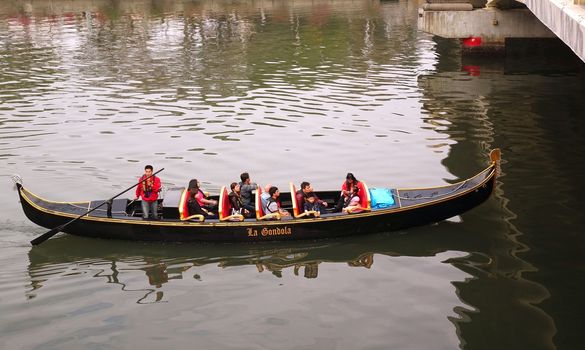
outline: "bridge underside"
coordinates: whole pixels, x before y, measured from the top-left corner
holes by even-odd
[[[581,60],[585,62],[585,1],[581,0],[572,1],[562,0],[525,0],[527,7],[557,36],[579,56]]]
[[[456,38],[463,39],[463,49],[469,53],[505,53],[505,44],[507,39],[514,38],[553,38],[558,37],[566,44],[585,62],[585,6],[573,4],[573,1],[585,3],[585,0],[455,0],[426,0],[419,12],[419,29],[444,38]]]

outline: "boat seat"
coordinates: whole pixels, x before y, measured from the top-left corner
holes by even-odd
[[[244,216],[240,214],[236,214],[230,215],[232,207],[229,200],[229,196],[227,190],[225,186],[223,186],[220,191],[219,203],[218,207],[219,219],[221,221],[244,221]]]
[[[300,206],[298,202],[297,201],[296,194],[297,192],[296,187],[291,181],[289,184],[290,188],[293,213],[294,218],[313,217],[319,217],[320,213],[316,211],[304,211]]]
[[[113,200],[109,205],[107,200],[96,200],[90,202],[89,209],[93,209],[99,206],[100,208],[96,209],[90,216],[101,217],[112,217],[112,215],[117,216],[128,216],[126,209],[128,203],[127,199],[118,198]]]
[[[371,211],[371,199],[369,191],[367,186],[365,182],[361,181],[360,181],[358,185],[360,189],[359,193],[360,199],[360,205],[352,208],[346,209],[349,214],[353,213],[362,212],[366,212]]]
[[[280,213],[275,213],[265,214],[263,210],[261,198],[262,190],[259,186],[256,191],[255,197],[255,201],[256,219],[260,221],[269,220],[279,220],[282,218],[281,217]]]
[[[188,206],[187,204],[189,196],[189,190],[185,189],[182,194],[179,203],[178,207],[180,220],[183,221],[197,221],[202,222],[206,219],[203,215],[197,214],[189,216],[188,215],[189,211],[188,210]]]

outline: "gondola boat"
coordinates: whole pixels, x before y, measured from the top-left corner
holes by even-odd
[[[256,193],[256,218],[244,218],[237,215],[229,215],[230,211],[226,188],[222,188],[219,196],[214,197],[219,201],[219,216],[213,219],[186,216],[184,208],[185,188],[168,189],[159,204],[162,219],[154,221],[142,220],[140,201],[119,198],[111,201],[99,200],[80,202],[55,202],[44,199],[34,194],[24,187],[20,180],[16,183],[22,207],[26,216],[33,222],[43,227],[52,229],[61,226],[60,231],[73,235],[100,238],[146,241],[197,242],[241,242],[284,241],[329,238],[399,230],[439,222],[466,212],[487,200],[494,189],[500,158],[500,149],[494,149],[490,154],[490,165],[474,176],[463,181],[439,187],[412,189],[385,189],[391,196],[391,201],[380,207],[371,196],[376,191],[364,185],[365,189],[360,211],[352,213],[329,213],[318,215],[300,215],[294,194],[296,189],[294,185],[290,184],[291,191],[280,196],[283,207],[293,214],[287,219],[263,214],[260,205],[260,188]],[[339,190],[317,192],[318,196],[331,205],[337,201]]]

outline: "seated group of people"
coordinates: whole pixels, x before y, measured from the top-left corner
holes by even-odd
[[[361,206],[362,200],[362,196],[365,190],[362,183],[358,181],[352,173],[348,173],[346,176],[346,180],[342,186],[340,197],[337,203],[329,212],[335,213],[338,212],[349,213],[351,212],[356,213],[364,210]],[[296,198],[299,208],[299,214],[304,211],[322,214],[328,212],[328,203],[318,198],[309,182],[302,182],[300,186],[302,188],[296,192]]]
[[[310,183],[305,181],[301,183],[300,188],[295,194],[299,214],[305,212],[310,212],[317,216],[327,212],[358,212],[362,210],[360,205],[363,186],[352,173],[348,173],[342,186],[340,198],[336,205],[330,209],[328,203],[318,198]],[[240,176],[240,182],[231,182],[229,197],[231,208],[231,215],[240,214],[246,218],[255,217],[254,192],[258,189],[258,185],[252,182],[248,173],[244,172]],[[207,218],[217,217],[218,201],[208,198],[201,189],[200,183],[196,178],[189,181],[187,205],[189,216],[197,214],[202,215]],[[286,209],[282,208],[279,200],[280,192],[277,187],[267,184],[261,196],[262,210],[264,214],[278,213],[283,218],[291,218],[291,214]]]
[[[247,218],[254,216],[255,212],[254,198],[253,191],[258,190],[258,186],[256,183],[252,182],[248,173],[245,172],[240,175],[240,183],[233,182],[230,186],[231,191],[229,194],[229,198],[232,210],[232,214],[240,214]],[[279,189],[275,186],[268,184],[261,195],[262,212],[266,214],[279,213],[281,217],[290,217],[290,213],[286,210],[282,208],[279,199],[280,193]]]
[[[256,183],[251,183],[250,178],[248,173],[242,173],[240,177],[242,182],[238,183],[234,182],[230,185],[231,191],[229,198],[232,212],[230,214],[240,214],[246,217],[252,217],[255,210],[252,193],[257,187]],[[218,208],[218,201],[208,198],[201,189],[200,182],[196,179],[192,179],[187,189],[189,197],[187,200],[188,216],[197,215],[202,215],[207,218],[212,218],[217,216],[216,211]]]

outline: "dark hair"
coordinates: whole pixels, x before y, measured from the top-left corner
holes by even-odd
[[[305,181],[300,184],[301,189],[305,189],[305,188],[310,186],[310,183]]]
[[[354,194],[358,194],[360,190],[361,189],[357,186],[354,186],[353,191]]]
[[[144,169],[146,170],[149,169],[152,171],[153,171],[153,166],[151,165],[146,165]]]
[[[196,196],[199,191],[198,183],[197,179],[191,179],[189,182],[188,189],[190,197],[193,198]]]
[[[309,192],[306,196],[306,198],[315,198],[316,196],[314,192]]]
[[[352,173],[347,173],[346,177],[346,181],[345,183],[348,190],[350,189],[350,184],[348,180],[350,179],[353,180],[353,186],[356,187],[357,187],[358,180],[355,177]]]
[[[271,188],[270,186],[269,192],[270,196],[273,196],[275,192],[279,190],[278,189],[276,186],[272,186]]]
[[[240,175],[240,178],[243,183],[250,178],[249,174],[246,172],[245,172]]]
[[[237,184],[236,182],[232,182],[230,186],[230,187],[233,192],[234,188],[238,185]]]

